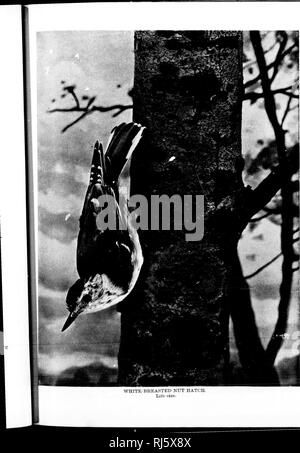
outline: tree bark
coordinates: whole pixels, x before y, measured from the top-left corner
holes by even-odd
[[[208,32],[193,31],[171,32],[140,31],[135,33],[135,80],[133,93],[134,109],[134,121],[146,126],[148,131],[148,142],[134,157],[132,164],[132,192],[147,195],[182,195],[203,194],[205,198],[205,237],[199,242],[186,242],[184,231],[142,231],[140,235],[144,256],[144,263],[137,285],[126,301],[120,304],[121,318],[121,336],[119,356],[119,385],[223,385],[228,383],[228,324],[230,288],[236,263],[236,252],[239,233],[235,216],[243,188],[241,176],[242,42],[241,32],[216,31]],[[208,220],[207,212],[214,212],[225,198],[227,208]]]

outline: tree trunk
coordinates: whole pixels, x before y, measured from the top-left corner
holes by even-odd
[[[232,276],[233,278],[230,287],[230,313],[233,323],[235,340],[239,354],[239,358],[243,369],[243,373],[239,375],[239,382],[234,383],[241,385],[279,385],[279,380],[273,364],[269,362],[264,348],[261,342],[251,302],[251,298],[249,286],[243,275],[241,266],[238,255],[236,253],[236,265]]]
[[[133,93],[134,109],[134,120],[148,128],[148,144],[137,153],[132,163],[132,192],[147,195],[188,195],[203,194],[205,198],[205,234],[201,242],[186,241],[185,231],[141,231],[140,236],[144,254],[144,264],[137,285],[126,301],[120,305],[121,317],[121,338],[119,356],[119,385],[223,385],[228,383],[228,343],[229,287],[236,262],[236,251],[239,235],[235,226],[235,213],[243,186],[241,176],[241,164],[242,48],[242,36],[240,32],[200,31],[169,32],[142,31],[135,34],[135,80]],[[207,212],[213,213],[223,200],[226,200],[226,210],[208,220]]]

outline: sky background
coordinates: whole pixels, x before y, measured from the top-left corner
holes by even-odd
[[[42,375],[47,376],[53,384],[59,375],[71,367],[81,367],[93,364],[101,370],[93,374],[101,377],[102,365],[111,369],[114,376],[117,365],[117,356],[119,341],[119,315],[113,308],[93,315],[79,317],[75,327],[61,333],[61,329],[68,313],[66,308],[65,299],[68,288],[77,280],[76,259],[76,246],[78,231],[78,221],[81,211],[88,181],[93,145],[98,138],[105,143],[113,127],[123,121],[131,121],[131,110],[127,111],[115,118],[109,113],[95,113],[62,134],[61,129],[76,118],[76,114],[47,113],[48,108],[69,106],[75,104],[69,96],[62,98],[64,82],[77,85],[76,93],[79,97],[97,94],[96,104],[109,105],[116,103],[132,103],[128,93],[133,84],[133,32],[92,32],[77,32],[39,33],[37,38],[38,122],[39,237],[38,241],[39,259],[38,272],[39,278],[39,364]]]
[[[131,98],[127,95],[133,84],[134,67],[133,32],[45,32],[37,34],[38,145],[38,203],[39,225],[38,249],[39,303],[39,366],[41,383],[73,385],[83,381],[90,385],[112,385],[116,378],[120,327],[119,313],[113,308],[97,313],[79,316],[72,327],[61,333],[61,329],[68,314],[65,303],[66,292],[78,277],[76,269],[76,245],[78,230],[78,222],[88,181],[93,145],[98,138],[105,144],[112,128],[121,122],[131,120],[131,109],[114,118],[111,113],[93,113],[62,134],[62,129],[77,117],[78,113],[47,113],[48,109],[74,106],[74,100],[62,88],[67,85],[75,85],[78,98],[84,103],[83,97],[96,95],[95,104],[105,106],[115,104],[131,104]],[[281,258],[250,281],[252,301],[263,342],[267,342],[274,326],[278,301],[278,287],[281,275]],[[253,231],[245,230],[239,245],[240,256],[245,276],[254,271],[280,251],[280,227],[265,218]],[[255,109],[246,102],[243,109],[243,152],[255,156],[261,148],[256,141],[261,138],[266,144],[272,135],[264,110],[257,102]],[[299,306],[295,283],[291,305],[288,334],[295,335],[300,331],[299,320]],[[288,339],[280,352],[277,361],[296,356],[295,341]],[[297,118],[291,114],[287,123],[290,129],[288,136],[290,146],[298,140]],[[262,173],[245,181],[253,187],[264,174]],[[231,337],[232,352],[236,348]]]

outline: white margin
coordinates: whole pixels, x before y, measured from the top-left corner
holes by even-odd
[[[124,393],[127,388],[115,387],[59,387],[41,386],[39,390],[40,414],[40,424],[61,426],[88,427],[179,427],[183,428],[218,427],[292,427],[300,427],[300,387],[202,387],[206,392],[199,392],[200,387],[179,387],[185,389],[184,393],[177,393],[175,397],[156,397],[155,393],[148,393],[149,388],[137,387],[130,390],[139,390],[143,393]],[[175,395],[172,391],[173,387],[169,387],[171,394]],[[188,394],[186,389],[191,390]]]
[[[128,394],[120,387],[93,388],[85,387],[52,387],[40,386],[39,391],[40,424],[63,426],[146,427],[300,427],[300,387],[208,387],[204,393],[188,393],[178,394],[176,398],[156,398],[154,394]],[[249,30],[253,29],[266,30],[299,30],[300,4],[296,2],[179,2],[135,3],[54,4],[30,6],[29,16],[30,34],[33,40],[37,31],[82,30],[135,30],[150,29],[231,30]],[[33,100],[32,105],[36,109],[35,86],[33,82],[32,87]],[[31,64],[34,69],[35,60]]]
[[[300,8],[298,2],[196,2],[125,2],[54,4],[36,5],[29,5],[31,20],[38,27],[39,31],[72,30],[133,30],[162,29],[213,30],[276,30],[280,29],[293,30],[299,29],[299,16]]]
[[[1,127],[0,139],[1,143],[0,158],[0,195],[1,231],[3,313],[4,334],[5,399],[6,403],[6,426],[10,428],[31,425],[31,397],[29,331],[27,264],[26,198],[25,155],[23,83],[22,39],[21,6],[0,6],[0,42],[1,68],[0,75],[1,97],[0,123]]]

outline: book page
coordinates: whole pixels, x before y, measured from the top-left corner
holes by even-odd
[[[26,176],[24,122],[24,101],[21,6],[1,6],[0,18],[1,50],[1,55],[3,66],[0,77],[2,86],[1,135],[0,195],[1,199],[1,253],[3,324],[4,337],[3,335],[4,357],[6,426],[10,428],[32,425],[31,396],[29,326],[27,247],[26,188]]]
[[[297,261],[291,258],[291,250],[297,255],[298,219],[290,214],[297,201],[297,190],[280,195],[280,166],[286,166],[290,186],[297,186],[297,164],[291,169],[298,147],[298,56],[297,4],[289,5],[294,14],[282,15],[283,4],[272,4],[272,18],[268,13],[271,4],[221,4],[197,3],[45,5],[29,7],[29,27],[34,184],[37,252],[39,424],[67,426],[140,427],[262,427],[299,426],[299,307]],[[128,188],[139,197],[139,222],[129,215],[128,234],[103,227],[100,192],[108,199],[112,193],[112,210],[122,218],[122,197]],[[148,219],[148,211],[154,219],[156,195],[173,198],[176,227],[163,228],[171,220],[169,212],[162,209],[161,229]],[[105,147],[115,127],[122,138],[122,147],[115,134],[103,156],[99,142]],[[193,208],[188,204],[195,196],[198,223],[188,214]],[[126,127],[130,128],[132,143],[127,143]],[[281,213],[289,198],[291,208]],[[288,247],[281,233],[290,238]],[[121,165],[113,153],[120,153]],[[119,126],[134,121],[136,125]],[[274,101],[264,102],[268,95]]]

